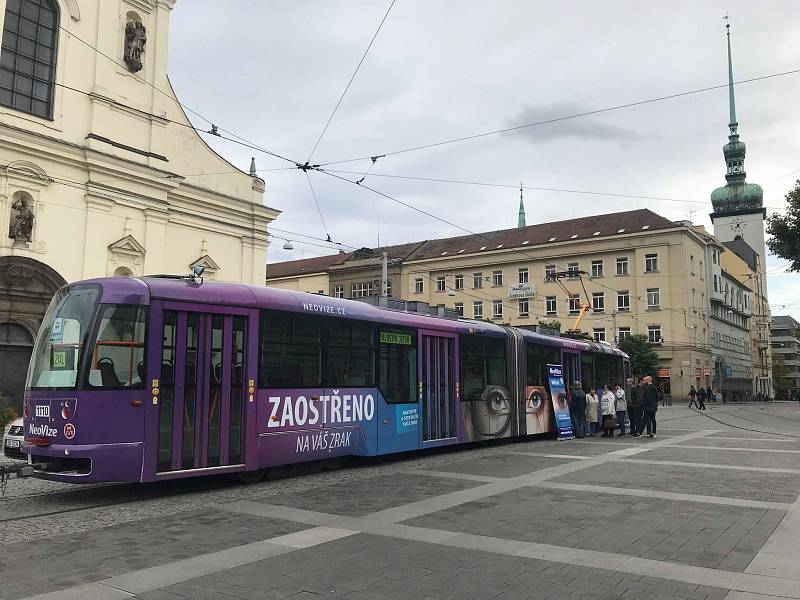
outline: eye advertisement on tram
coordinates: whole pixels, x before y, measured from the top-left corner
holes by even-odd
[[[574,438],[574,434],[569,409],[569,405],[563,377],[563,369],[561,365],[547,364],[547,377],[554,409],[556,422],[558,439],[570,439]]]
[[[530,435],[552,432],[553,410],[553,406],[551,403],[549,394],[545,386],[526,386],[525,393],[526,432]]]

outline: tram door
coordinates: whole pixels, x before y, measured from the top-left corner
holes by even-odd
[[[163,313],[163,340],[160,366],[158,424],[157,472],[163,472],[220,467],[243,464],[245,392],[247,316],[165,309]]]
[[[564,383],[567,389],[571,389],[572,382],[581,380],[580,359],[580,354],[566,351],[562,351],[563,372],[564,376]]]
[[[422,412],[422,428],[423,442],[449,439],[457,437],[455,408],[458,383],[457,363],[458,357],[455,336],[421,332],[419,337],[420,377]]]

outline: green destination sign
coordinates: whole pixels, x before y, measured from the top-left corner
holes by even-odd
[[[412,341],[412,334],[385,331],[380,331],[380,343],[403,345],[411,345]]]

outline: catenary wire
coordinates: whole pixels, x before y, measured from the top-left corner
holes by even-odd
[[[708,201],[692,200],[645,195],[627,194],[586,190],[532,186],[521,186],[523,190],[540,191],[610,197],[639,200],[650,200],[708,205]],[[519,185],[461,180],[397,175],[381,173],[372,173],[368,172],[328,169],[318,169],[330,173],[357,175],[365,175],[370,174],[374,177],[378,177],[425,182],[442,183],[500,188],[520,189]],[[764,206],[772,210],[787,210],[783,207]],[[370,164],[370,170],[375,163]]]
[[[327,241],[332,241],[321,210],[318,199],[309,175],[307,170],[303,170],[306,178],[317,209],[322,225],[327,237]]]
[[[526,124],[509,127],[411,147],[388,152],[377,153],[367,156],[319,163],[322,166],[341,164],[366,160],[376,155],[387,157],[417,151],[490,136],[582,117],[600,114],[659,102],[726,88],[730,85],[726,83],[638,101],[631,102],[574,114],[557,117]],[[800,73],[800,68],[741,80],[733,83],[734,86],[768,79],[796,74]]]
[[[392,0],[372,37],[369,43],[336,104],[306,160],[307,165],[313,156],[325,134],[342,102],[372,46],[376,39],[391,11],[394,5],[396,0]]]

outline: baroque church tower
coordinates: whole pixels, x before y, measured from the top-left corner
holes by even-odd
[[[730,23],[726,25],[729,89],[729,142],[722,147],[726,165],[726,185],[715,189],[710,196],[714,211],[710,215],[714,229],[714,236],[728,248],[747,261],[753,271],[748,286],[756,294],[752,309],[752,316],[755,333],[752,351],[754,372],[754,392],[772,396],[772,369],[769,348],[769,329],[770,313],[767,295],[765,229],[766,210],[763,206],[763,191],[760,185],[746,182],[745,161],[746,145],[739,137],[735,104],[730,33]]]

